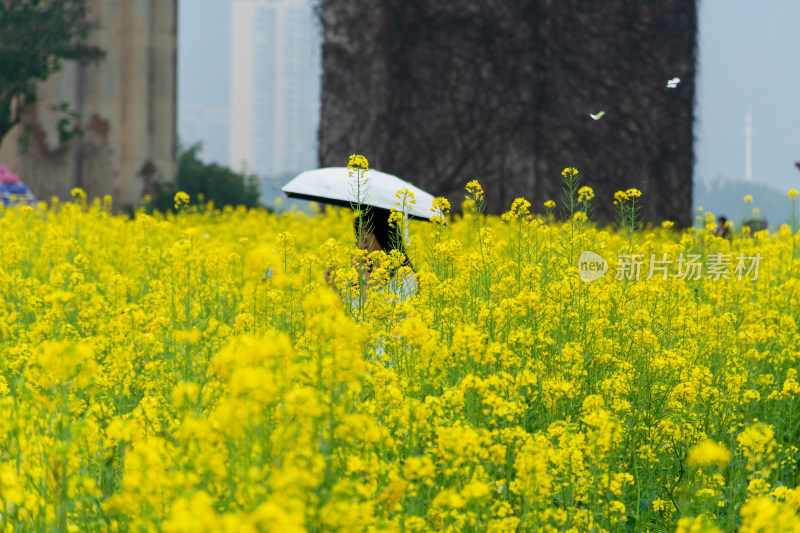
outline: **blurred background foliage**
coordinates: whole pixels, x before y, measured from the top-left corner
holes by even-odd
[[[98,47],[86,43],[90,28],[87,18],[87,0],[2,0],[0,4],[0,141],[22,118],[23,109],[36,101],[36,82],[47,80],[52,74],[59,71],[64,60],[73,60],[82,65],[100,61],[106,53]]]
[[[159,182],[156,187],[157,193],[146,205],[148,209],[163,212],[174,210],[174,195],[180,190],[190,195],[190,205],[212,201],[216,208],[241,205],[251,208],[259,206],[258,178],[253,175],[235,172],[228,167],[201,161],[198,156],[202,148],[202,143],[196,143],[185,149],[179,149],[177,174],[173,183]]]

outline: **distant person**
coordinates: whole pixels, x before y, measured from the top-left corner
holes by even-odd
[[[19,178],[19,176],[11,172],[6,165],[0,165],[0,199],[5,207],[16,205],[33,205],[36,201],[35,197],[27,186]]]
[[[725,216],[720,216],[717,220],[718,223],[716,231],[716,236],[728,239],[732,239],[732,235],[728,221]]]

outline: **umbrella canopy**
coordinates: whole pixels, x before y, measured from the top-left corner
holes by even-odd
[[[358,204],[355,170],[351,178],[347,167],[329,167],[303,172],[286,184],[281,189],[287,196],[302,199],[343,206],[350,206]],[[407,189],[413,193],[416,204],[406,213],[412,217],[429,219],[436,214],[433,210],[434,196],[393,175],[375,170],[368,170],[364,175],[366,186],[362,185],[361,196],[361,204],[389,210],[393,208],[399,210],[396,193],[400,190]]]

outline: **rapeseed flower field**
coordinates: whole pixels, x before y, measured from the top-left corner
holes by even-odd
[[[800,531],[800,377],[800,233],[797,226],[717,238],[713,216],[695,228],[641,227],[637,206],[651,200],[633,188],[606,199],[596,198],[576,169],[564,169],[564,197],[547,200],[548,217],[531,216],[529,201],[519,198],[502,217],[483,215],[481,184],[469,182],[461,215],[447,214],[451,202],[436,200],[442,213],[431,222],[412,222],[408,249],[418,285],[415,295],[398,294],[399,257],[378,252],[354,260],[353,211],[336,207],[316,214],[192,206],[186,194],[176,195],[177,214],[116,216],[108,199],[91,203],[76,189],[73,202],[1,210],[0,304],[0,530],[5,531],[323,532],[522,531]],[[591,208],[597,201],[615,202],[620,222],[612,228],[592,224]],[[362,266],[372,265],[366,300],[357,288]],[[350,291],[335,292],[322,278],[327,269]]]

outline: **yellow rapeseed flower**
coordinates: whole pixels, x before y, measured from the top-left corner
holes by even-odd
[[[29,529],[34,517],[40,530],[92,530],[99,514],[109,517],[111,530],[162,531],[506,531],[538,529],[615,530],[635,505],[642,524],[659,531],[707,532],[738,527],[742,531],[796,531],[800,493],[795,484],[798,444],[786,437],[787,417],[800,391],[794,310],[775,299],[750,297],[761,289],[791,295],[800,281],[800,271],[791,265],[792,235],[787,226],[765,238],[736,240],[735,250],[702,231],[671,231],[641,227],[635,233],[587,224],[570,236],[570,221],[505,224],[497,215],[453,217],[444,231],[450,202],[438,197],[432,205],[442,224],[413,224],[419,238],[408,249],[410,268],[398,252],[357,255],[351,209],[273,213],[261,208],[187,209],[179,215],[138,212],[133,219],[115,214],[99,199],[89,206],[79,201],[0,211],[4,240],[0,263],[0,427],[8,437],[0,446],[3,530]],[[650,402],[637,381],[661,386],[664,402]],[[674,451],[687,449],[692,474],[683,476]],[[514,215],[529,217],[530,203],[519,197],[510,208]],[[653,495],[648,506],[629,499],[634,480],[640,493]],[[615,198],[630,216],[630,195],[623,189]],[[355,174],[363,185],[363,161],[353,159]],[[711,426],[721,442],[702,440]],[[606,277],[584,285],[587,273]],[[660,420],[643,429],[642,419]]]
[[[477,202],[483,199],[484,192],[481,186],[477,180],[473,180],[468,182],[466,186],[466,190],[469,198]]]
[[[509,211],[502,216],[502,219],[507,221],[521,219],[528,219],[530,215],[529,210],[531,204],[525,198],[518,198],[514,200]]]
[[[787,194],[789,198],[796,198],[798,195],[798,191],[794,189],[790,189]]]
[[[759,496],[747,500],[741,508],[742,524],[741,531],[745,533],[778,532],[795,532],[800,531],[800,518],[795,507],[779,502],[768,496]]]
[[[592,188],[588,186],[582,186],[578,191],[578,201],[590,200],[594,198],[594,193]]]
[[[399,201],[395,203],[395,206],[400,207],[402,211],[406,212],[412,208],[416,203],[415,197],[413,192],[406,188],[402,188],[396,192],[396,197]]]
[[[567,167],[561,172],[562,176],[566,178],[569,177],[577,175],[579,171],[573,167]]]
[[[388,222],[390,226],[395,227],[402,227],[404,220],[404,216],[402,212],[395,210],[397,209],[392,209],[389,216]]]
[[[719,443],[709,439],[704,439],[690,449],[687,460],[689,465],[697,467],[705,467],[713,465],[724,467],[730,461],[731,455],[730,451]]]
[[[437,210],[443,214],[448,214],[451,208],[450,202],[446,198],[442,197],[435,197],[433,203],[433,210]]]
[[[190,197],[185,191],[180,191],[175,194],[174,199],[174,206],[176,210],[183,206],[188,204],[190,201]]]
[[[365,170],[369,170],[369,164],[367,159],[364,155],[354,154],[349,157],[348,168],[349,170],[353,170],[357,169],[367,171]]]
[[[431,210],[433,214],[431,221],[441,226],[447,222],[447,215],[449,214],[451,207],[450,203],[445,197],[435,197],[433,203]]]

